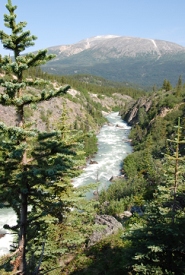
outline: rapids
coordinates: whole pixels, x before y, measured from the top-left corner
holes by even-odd
[[[120,175],[124,158],[132,152],[132,147],[128,141],[128,137],[130,130],[130,128],[121,118],[116,111],[106,116],[109,122],[109,123],[104,125],[97,136],[98,140],[98,152],[91,160],[96,163],[90,165],[90,160],[84,169],[83,173],[78,177],[73,180],[74,187],[75,186],[83,185],[91,183],[100,182],[99,189],[106,188],[111,182],[109,181],[111,177],[114,177]]]
[[[73,180],[73,183],[75,187],[86,184],[92,183],[99,182],[98,191],[103,188],[107,188],[111,183],[110,178],[120,175],[123,162],[123,160],[126,156],[132,152],[132,147],[128,141],[128,137],[130,128],[120,117],[117,112],[113,112],[106,116],[109,122],[109,123],[104,125],[97,136],[98,140],[98,152],[91,160],[97,163],[91,165],[89,160],[81,175]],[[13,235],[2,227],[4,224],[15,225],[16,223],[16,215],[12,209],[0,209],[0,234],[6,233],[4,237],[0,238],[0,256],[8,253],[12,242],[13,242]]]

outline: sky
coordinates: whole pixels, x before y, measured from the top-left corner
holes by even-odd
[[[17,15],[16,22],[26,21],[27,25],[23,30],[30,30],[32,35],[36,35],[37,39],[34,46],[27,49],[27,52],[43,49],[54,46],[74,44],[84,39],[100,35],[112,35],[125,36],[164,40],[176,43],[185,47],[185,0],[12,0],[12,4],[18,6],[15,12]],[[0,29],[10,34],[10,30],[4,26],[4,14],[9,12],[5,6],[8,0],[0,0]],[[0,40],[0,55],[13,54],[4,49]]]

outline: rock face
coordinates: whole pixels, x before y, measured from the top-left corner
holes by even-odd
[[[152,94],[150,97],[142,97],[137,100],[133,100],[127,103],[125,107],[120,111],[120,114],[123,120],[127,122],[130,126],[140,123],[142,124],[145,120],[150,118],[149,125],[150,125],[155,122],[155,120],[159,117],[164,117],[171,112],[177,110],[181,107],[180,106],[184,104],[184,102],[178,103],[173,106],[168,105],[168,101],[164,101],[163,105],[158,104],[158,102],[163,102],[163,99],[168,98],[170,98],[170,96],[174,96],[173,94],[173,90],[167,91],[164,90],[160,93],[157,92]],[[148,116],[148,112],[151,111],[149,118]]]
[[[94,232],[93,233],[90,237],[89,239],[88,246],[89,247],[100,241],[107,236],[108,236],[117,232],[119,229],[123,228],[122,224],[116,220],[113,216],[105,215],[97,215],[95,219],[95,224],[105,226]]]
[[[38,103],[36,108],[30,105],[26,105],[24,109],[25,118],[25,122],[34,126],[32,128],[36,128],[41,131],[52,130],[60,121],[63,110],[63,103],[67,104],[66,105],[67,115],[67,122],[69,125],[73,125],[77,123],[79,128],[81,122],[84,123],[87,121],[87,117],[89,117],[88,102],[83,93],[74,89],[69,89],[66,94],[66,95],[58,97],[42,102]],[[100,98],[89,92],[88,94],[92,101],[92,102],[101,104],[102,107],[111,112],[113,107],[118,106],[119,101],[123,106],[126,102],[131,100],[130,96],[115,93],[111,96],[103,96]],[[12,106],[4,106],[0,105],[0,121],[4,123],[8,126],[16,126],[16,109]],[[93,117],[90,120],[91,124],[92,125],[88,124],[89,129],[97,131],[99,127]],[[42,91],[34,88],[29,90],[34,94],[38,94]],[[3,94],[4,89],[0,87],[0,94]],[[50,90],[50,87],[45,87]],[[0,77],[4,77],[1,74]]]
[[[128,104],[127,110],[124,113],[124,120],[128,122],[129,125],[132,125],[138,122],[139,118],[139,109],[143,107],[144,111],[147,112],[149,111],[152,105],[152,100],[151,98],[147,98],[143,97],[134,102],[131,102],[129,106]]]
[[[144,97],[140,98],[136,101],[134,101],[130,102],[127,106],[127,110],[123,110],[123,113],[121,110],[120,114],[125,121],[130,125],[133,125],[139,122],[139,111],[140,111],[142,107],[144,111],[145,112],[147,113],[150,109],[152,105],[153,99],[155,99],[151,97],[147,98]]]

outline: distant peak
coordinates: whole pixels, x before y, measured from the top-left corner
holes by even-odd
[[[121,37],[122,36],[114,35],[100,35],[92,37],[91,37],[83,40],[79,42],[85,41],[89,41],[87,42],[92,41],[93,41],[105,39],[109,39]]]
[[[106,39],[107,39],[119,37],[121,36],[113,35],[98,35],[100,36],[95,36],[94,39],[103,39],[101,38]]]

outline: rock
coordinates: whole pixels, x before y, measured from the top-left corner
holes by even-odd
[[[105,116],[106,116],[110,113],[103,111],[102,111],[102,115]]]
[[[141,216],[143,215],[143,211],[142,211],[141,207],[137,206],[132,206],[131,208],[131,212],[133,213],[137,213],[140,217]]]
[[[104,201],[102,205],[106,207],[111,204],[110,203],[109,201],[108,201]]]
[[[99,229],[99,230],[94,231],[92,235],[91,235],[89,239],[88,246],[89,247],[95,244],[100,241],[107,236],[108,236],[117,232],[118,230],[123,228],[122,224],[116,220],[113,216],[105,215],[97,215],[95,218],[95,224],[104,226],[104,227]]]
[[[124,118],[124,120],[128,122],[129,125],[131,125],[135,124],[139,122],[139,111],[143,106],[143,111],[147,113],[150,109],[152,105],[152,98],[142,97],[143,98],[139,98],[137,101],[133,101],[128,104],[128,108],[124,114],[122,114],[122,118]]]
[[[117,176],[113,176],[108,180],[112,182],[117,180],[118,179],[122,179],[126,176],[124,174],[122,175]]]
[[[123,139],[123,141],[128,143],[132,142],[132,139]]]
[[[100,195],[99,194],[98,190],[94,190],[93,193],[93,195],[98,196],[96,195]]]
[[[133,214],[129,211],[124,211],[124,212],[118,215],[118,217],[122,219],[131,217],[132,215]]]
[[[73,97],[77,97],[75,96],[80,94],[80,92],[78,91],[70,88],[67,92],[69,94],[73,96]]]
[[[90,159],[89,164],[98,164],[98,162],[91,160]]]
[[[116,124],[116,127],[124,129],[124,127],[118,124]]]

